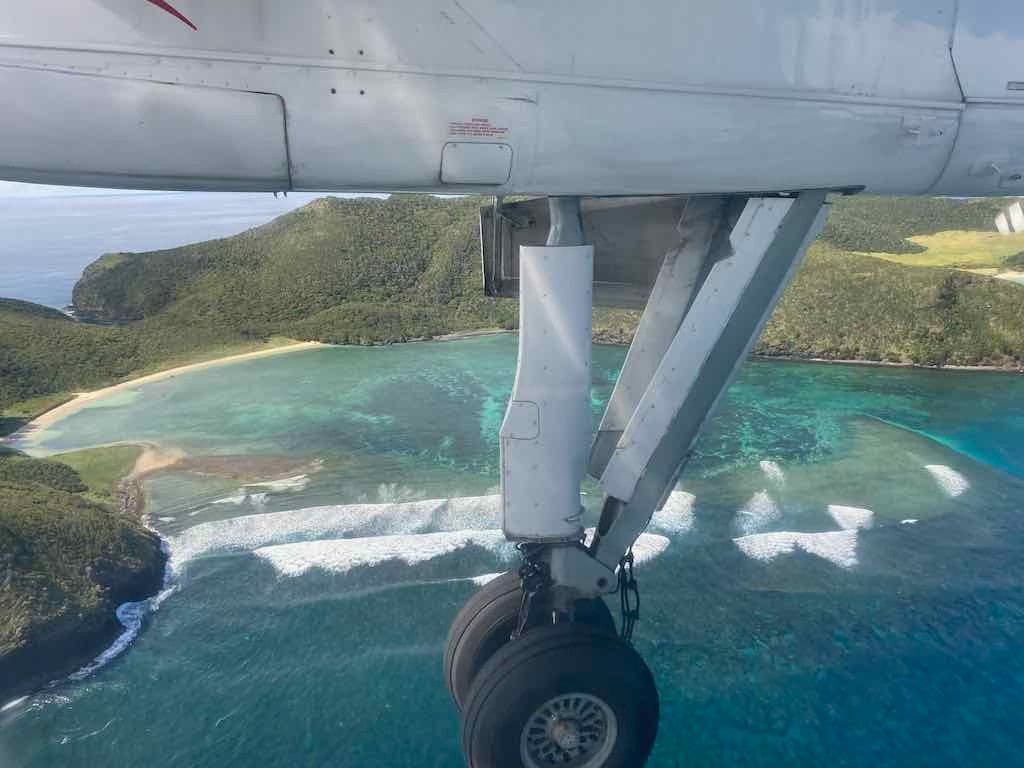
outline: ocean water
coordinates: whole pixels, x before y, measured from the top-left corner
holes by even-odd
[[[0,297],[21,299],[62,309],[71,302],[72,289],[86,266],[106,252],[128,251],[134,252],[176,247],[184,243],[229,236],[264,223],[319,196],[302,192],[276,198],[271,193],[210,193],[180,192],[136,193],[112,190],[90,190],[0,183]]]
[[[121,440],[146,441],[186,452],[187,468],[154,476],[146,484],[153,524],[168,540],[174,574],[158,606],[124,609],[127,650],[76,682],[66,682],[0,710],[0,765],[12,768],[80,766],[459,766],[458,721],[440,676],[447,623],[478,584],[515,562],[498,528],[496,432],[511,385],[517,339],[507,336],[373,348],[328,348],[213,368],[146,385],[100,402],[33,436],[24,446],[41,454]],[[644,611],[634,641],[656,673],[663,718],[651,766],[1020,766],[1024,675],[1024,377],[753,361],[745,365],[666,508],[651,522],[638,571]],[[595,347],[593,405],[596,420],[624,356],[622,349]],[[596,486],[588,484],[586,503],[599,504]]]

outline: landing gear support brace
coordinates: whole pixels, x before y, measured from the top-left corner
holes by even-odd
[[[453,624],[446,654],[449,688],[463,713],[463,745],[470,768],[540,768],[557,765],[598,768],[642,765],[654,743],[659,701],[650,671],[629,644],[617,637],[601,595],[615,591],[624,557],[666,499],[692,451],[695,442],[827,216],[824,190],[789,195],[698,197],[688,200],[678,227],[679,239],[665,256],[596,438],[590,439],[590,362],[593,248],[585,243],[578,198],[550,198],[551,226],[547,245],[520,250],[520,342],[515,385],[501,431],[501,472],[504,531],[524,552],[523,579],[510,572],[496,586],[477,593]],[[606,493],[597,530],[585,544],[579,484],[588,469]]]

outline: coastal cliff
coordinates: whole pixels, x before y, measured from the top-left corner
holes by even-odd
[[[138,495],[127,501],[127,488],[103,476],[109,467],[127,462],[109,460],[109,449],[102,450],[104,462],[95,461],[96,451],[84,452],[89,468],[104,465],[85,482],[76,470],[64,463],[9,454],[0,456],[0,618],[0,703],[72,673],[94,659],[124,630],[114,613],[120,604],[142,600],[156,593],[162,585],[166,560],[159,538],[141,523]]]

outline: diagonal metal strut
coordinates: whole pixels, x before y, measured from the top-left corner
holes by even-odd
[[[691,453],[697,437],[758,336],[777,301],[827,217],[824,191],[807,191],[792,197],[749,197],[727,237],[713,237],[713,233],[727,217],[728,205],[706,202],[681,232],[692,231],[675,253],[668,253],[591,452],[591,472],[599,475],[606,497],[599,526],[589,553],[605,566],[613,569],[666,498]],[[703,276],[679,270],[678,253],[705,247]]]

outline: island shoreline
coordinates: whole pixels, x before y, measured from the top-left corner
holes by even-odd
[[[59,404],[35,417],[14,432],[0,439],[0,445],[7,444],[15,447],[34,433],[43,430],[101,398],[145,384],[172,378],[178,375],[228,364],[306,350],[336,346],[342,347],[385,346],[396,344],[456,341],[519,332],[516,330],[491,328],[456,332],[435,337],[420,337],[399,341],[370,345],[335,345],[317,341],[297,341],[290,344],[191,363],[145,375],[90,391],[77,393],[72,399]],[[750,353],[749,360],[770,361],[910,369],[938,372],[985,372],[1024,375],[1024,366],[964,365],[923,365],[918,363],[853,359],[841,359]],[[603,346],[628,347],[630,342],[615,342],[604,340],[596,343]]]
[[[76,393],[72,399],[59,404],[33,418],[14,432],[0,439],[0,443],[15,446],[33,433],[44,429],[80,410],[92,402],[116,393],[129,390],[137,386],[173,378],[177,375],[239,362],[329,346],[321,342],[311,341],[295,342],[295,343],[226,356],[178,366],[124,381],[94,390]]]
[[[783,355],[757,354],[751,353],[750,359],[761,361],[769,361],[841,365],[852,365],[868,367],[913,369],[922,371],[943,372],[986,372],[1008,374],[1024,374],[1024,366],[950,365],[926,365],[909,362],[879,361],[856,359],[839,359]]]
[[[498,328],[486,328],[455,332],[434,337],[419,337],[385,344],[363,345],[336,345],[318,341],[297,341],[289,344],[211,359],[177,366],[120,382],[94,390],[75,393],[72,399],[60,403],[36,416],[9,435],[0,438],[0,445],[6,444],[16,448],[34,433],[45,429],[80,410],[95,401],[116,393],[129,390],[137,386],[173,378],[178,375],[234,363],[308,350],[331,347],[345,347],[362,348],[366,346],[384,346],[395,344],[456,341],[512,333],[517,331]],[[125,444],[142,444],[129,442]]]

